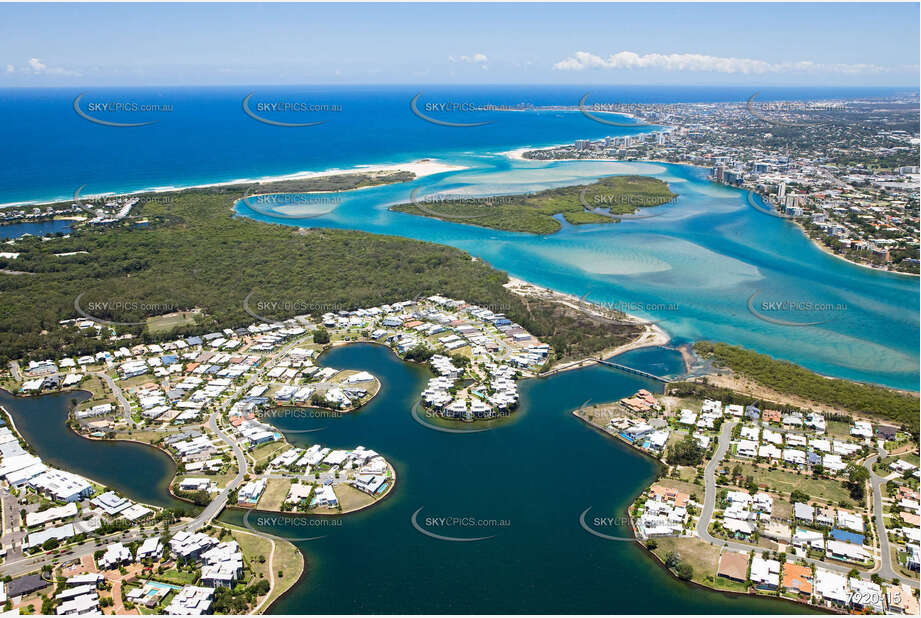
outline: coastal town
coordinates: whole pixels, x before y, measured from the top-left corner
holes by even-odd
[[[223,508],[316,517],[338,517],[372,506],[391,492],[397,481],[394,468],[383,455],[365,446],[294,445],[285,438],[284,429],[300,419],[331,418],[356,412],[378,394],[382,383],[368,371],[342,370],[317,364],[324,349],[361,340],[390,347],[400,358],[429,366],[434,376],[419,397],[424,406],[446,422],[471,423],[510,415],[518,405],[517,380],[537,375],[548,363],[550,348],[498,311],[438,295],[369,308],[298,316],[279,322],[255,322],[248,327],[204,333],[156,343],[137,343],[110,324],[88,318],[67,321],[66,326],[107,344],[107,349],[91,355],[13,362],[3,385],[23,396],[80,390],[89,396],[72,402],[68,425],[76,434],[95,441],[126,440],[148,444],[167,453],[177,466],[169,490],[173,497],[190,504],[189,512],[138,503],[85,477],[47,465],[20,436],[8,412],[0,429],[0,477],[3,481],[3,560],[0,569],[8,578],[0,598],[13,613],[87,614],[92,613],[151,613],[184,614],[228,613],[235,608],[257,613],[281,594],[283,584],[265,568],[266,553],[253,554],[253,537],[264,543],[269,537],[216,520]],[[279,549],[273,541],[271,551],[298,551],[291,546]]]
[[[740,102],[653,104],[586,103],[575,109],[609,124],[608,113],[628,114],[636,126],[655,125],[654,131],[599,140],[579,139],[570,144],[538,150],[523,150],[520,156],[532,160],[599,160],[658,161],[689,164],[706,168],[712,181],[751,192],[748,203],[766,215],[784,218],[800,226],[821,248],[856,263],[895,272],[919,274],[919,135],[917,125],[917,94],[900,98],[881,100],[760,101],[754,97]]]
[[[917,613],[920,529],[918,431],[878,414],[811,408],[801,404],[706,388],[710,364],[696,362],[689,343],[673,349],[685,362],[684,383],[605,360],[633,349],[669,345],[670,337],[656,324],[587,300],[510,277],[502,289],[531,303],[547,303],[563,311],[624,332],[585,355],[562,355],[555,340],[513,320],[509,305],[476,304],[438,294],[356,308],[342,304],[275,320],[253,311],[301,303],[246,296],[241,309],[255,321],[243,327],[197,329],[205,316],[200,308],[163,305],[168,311],[135,323],[130,315],[93,317],[93,304],[73,299],[77,315],[54,323],[81,352],[30,353],[0,372],[0,387],[21,397],[73,394],[65,423],[72,436],[103,443],[136,442],[165,452],[176,468],[163,493],[184,508],[151,504],[52,462],[48,453],[24,438],[11,411],[5,409],[0,428],[0,499],[2,515],[0,603],[13,614],[197,614],[264,613],[299,581],[307,566],[299,547],[253,522],[263,513],[337,526],[352,513],[373,508],[395,491],[399,483],[392,446],[375,439],[323,440],[312,436],[320,421],[358,417],[386,386],[375,371],[328,366],[323,353],[351,343],[374,344],[427,371],[411,414],[421,425],[456,433],[488,431],[522,416],[520,382],[600,363],[649,382],[648,387],[613,403],[582,406],[574,415],[618,441],[655,459],[662,472],[628,507],[631,537],[677,578],[720,591],[786,600],[840,613]],[[629,106],[629,114],[667,130],[524,152],[525,159],[606,159],[681,162],[706,167],[712,181],[748,190],[748,205],[763,215],[789,218],[828,250],[861,264],[906,273],[917,272],[918,168],[904,162],[906,149],[890,142],[916,147],[917,135],[899,128],[877,135],[871,161],[855,163],[822,155],[790,156],[790,149],[746,147],[744,135],[725,131],[731,125],[753,131],[768,121],[750,105]],[[85,225],[102,232],[163,224],[167,217],[131,216],[132,208],[173,197],[115,197],[97,202],[89,212],[84,202],[10,211],[8,223],[72,220],[78,236]],[[780,127],[840,108],[795,110],[768,107]],[[32,261],[15,247],[38,242],[8,240],[5,266]],[[887,156],[898,166],[881,171],[878,162]],[[41,244],[70,236],[61,234],[42,237]]]
[[[782,598],[839,612],[918,614],[919,554],[919,455],[917,437],[896,424],[841,413],[833,415],[776,404],[769,407],[737,393],[731,402],[700,396],[705,389],[684,392],[685,383],[656,396],[646,389],[615,402],[582,406],[574,415],[661,463],[662,473],[628,508],[635,538],[677,577],[719,590]]]

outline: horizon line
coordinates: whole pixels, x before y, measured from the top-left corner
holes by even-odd
[[[115,84],[29,85],[0,85],[0,89],[54,89],[77,88],[127,88],[142,89],[165,88],[238,88],[261,87],[410,87],[416,88],[449,87],[543,87],[602,88],[623,87],[632,88],[655,87],[713,88],[738,88],[742,89],[755,88],[807,88],[815,90],[851,88],[862,89],[917,89],[921,92],[921,83],[914,85],[831,85],[779,84],[691,84],[643,83],[619,84],[577,83],[561,83],[546,82],[516,83],[467,82],[463,83],[395,83],[351,82],[349,83],[298,83],[194,84],[119,85]]]

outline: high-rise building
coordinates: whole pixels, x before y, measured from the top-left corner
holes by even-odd
[[[781,200],[785,199],[786,189],[786,185],[783,181],[779,185],[777,192],[777,197]]]

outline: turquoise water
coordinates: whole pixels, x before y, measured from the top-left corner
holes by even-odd
[[[803,365],[822,374],[914,390],[918,388],[919,279],[857,267],[818,249],[792,223],[757,211],[749,205],[743,192],[706,181],[706,170],[687,166],[644,162],[517,162],[499,154],[459,156],[446,161],[469,169],[424,177],[412,183],[363,190],[350,195],[325,215],[302,219],[273,218],[238,203],[236,212],[255,219],[293,225],[354,229],[409,237],[458,247],[517,277],[597,302],[650,308],[630,311],[659,322],[676,343],[705,339],[731,343]],[[565,226],[559,233],[543,236],[505,232],[388,211],[390,205],[436,193],[450,192],[477,195],[523,193],[559,186],[584,183],[611,174],[644,174],[665,180],[679,197],[675,206],[660,207],[661,216],[606,225]],[[819,311],[764,311],[768,317],[795,322],[823,322],[815,326],[786,326],[759,319],[747,309],[750,297],[758,308],[763,302],[792,301],[829,306]],[[303,203],[275,206],[279,212],[289,215],[305,212]]]
[[[381,393],[361,411],[336,419],[272,418],[280,430],[322,429],[313,433],[287,433],[289,440],[304,447],[314,442],[339,449],[362,445],[377,450],[394,465],[398,480],[392,494],[371,508],[342,517],[340,526],[309,527],[292,522],[258,529],[293,539],[326,535],[318,540],[296,543],[305,555],[308,570],[303,579],[270,610],[278,614],[319,613],[499,613],[798,613],[806,609],[773,601],[696,590],[668,575],[634,543],[605,541],[582,530],[578,516],[589,506],[593,516],[618,515],[655,478],[656,463],[576,419],[570,412],[588,399],[601,402],[631,394],[640,388],[659,390],[656,383],[599,366],[520,383],[522,406],[510,422],[483,433],[460,435],[432,431],[414,422],[408,412],[431,373],[426,369],[401,362],[386,348],[362,343],[335,349],[321,357],[321,365],[369,370],[382,380]],[[409,518],[421,507],[418,523],[434,533],[462,537],[497,536],[478,542],[447,542],[425,536],[413,528]],[[473,517],[477,525],[443,528],[425,523],[428,517]],[[241,524],[240,511],[226,511],[221,519]],[[629,535],[626,527],[605,528],[607,534]],[[356,568],[367,575],[355,580]]]
[[[686,373],[683,358],[677,350],[657,346],[632,350],[612,358],[610,360],[660,377],[675,378],[679,377]]]

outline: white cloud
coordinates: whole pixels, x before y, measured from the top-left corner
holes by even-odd
[[[16,73],[16,72],[35,75],[81,76],[80,72],[75,71],[58,67],[50,67],[37,58],[30,58],[25,66],[17,67],[12,64],[6,64],[6,73]]]
[[[654,53],[642,55],[628,51],[623,51],[610,55],[606,58],[583,51],[579,51],[571,56],[554,64],[554,70],[571,71],[582,71],[588,69],[620,70],[625,69],[652,69],[656,70],[753,74],[792,72],[828,72],[841,73],[886,72],[894,69],[870,64],[820,64],[809,61],[774,63],[754,59],[710,56],[698,54],[658,54]]]
[[[480,53],[476,53],[471,56],[464,55],[457,57],[449,56],[448,60],[453,63],[462,62],[462,63],[479,64],[484,64],[488,62],[488,57],[484,54]]]

